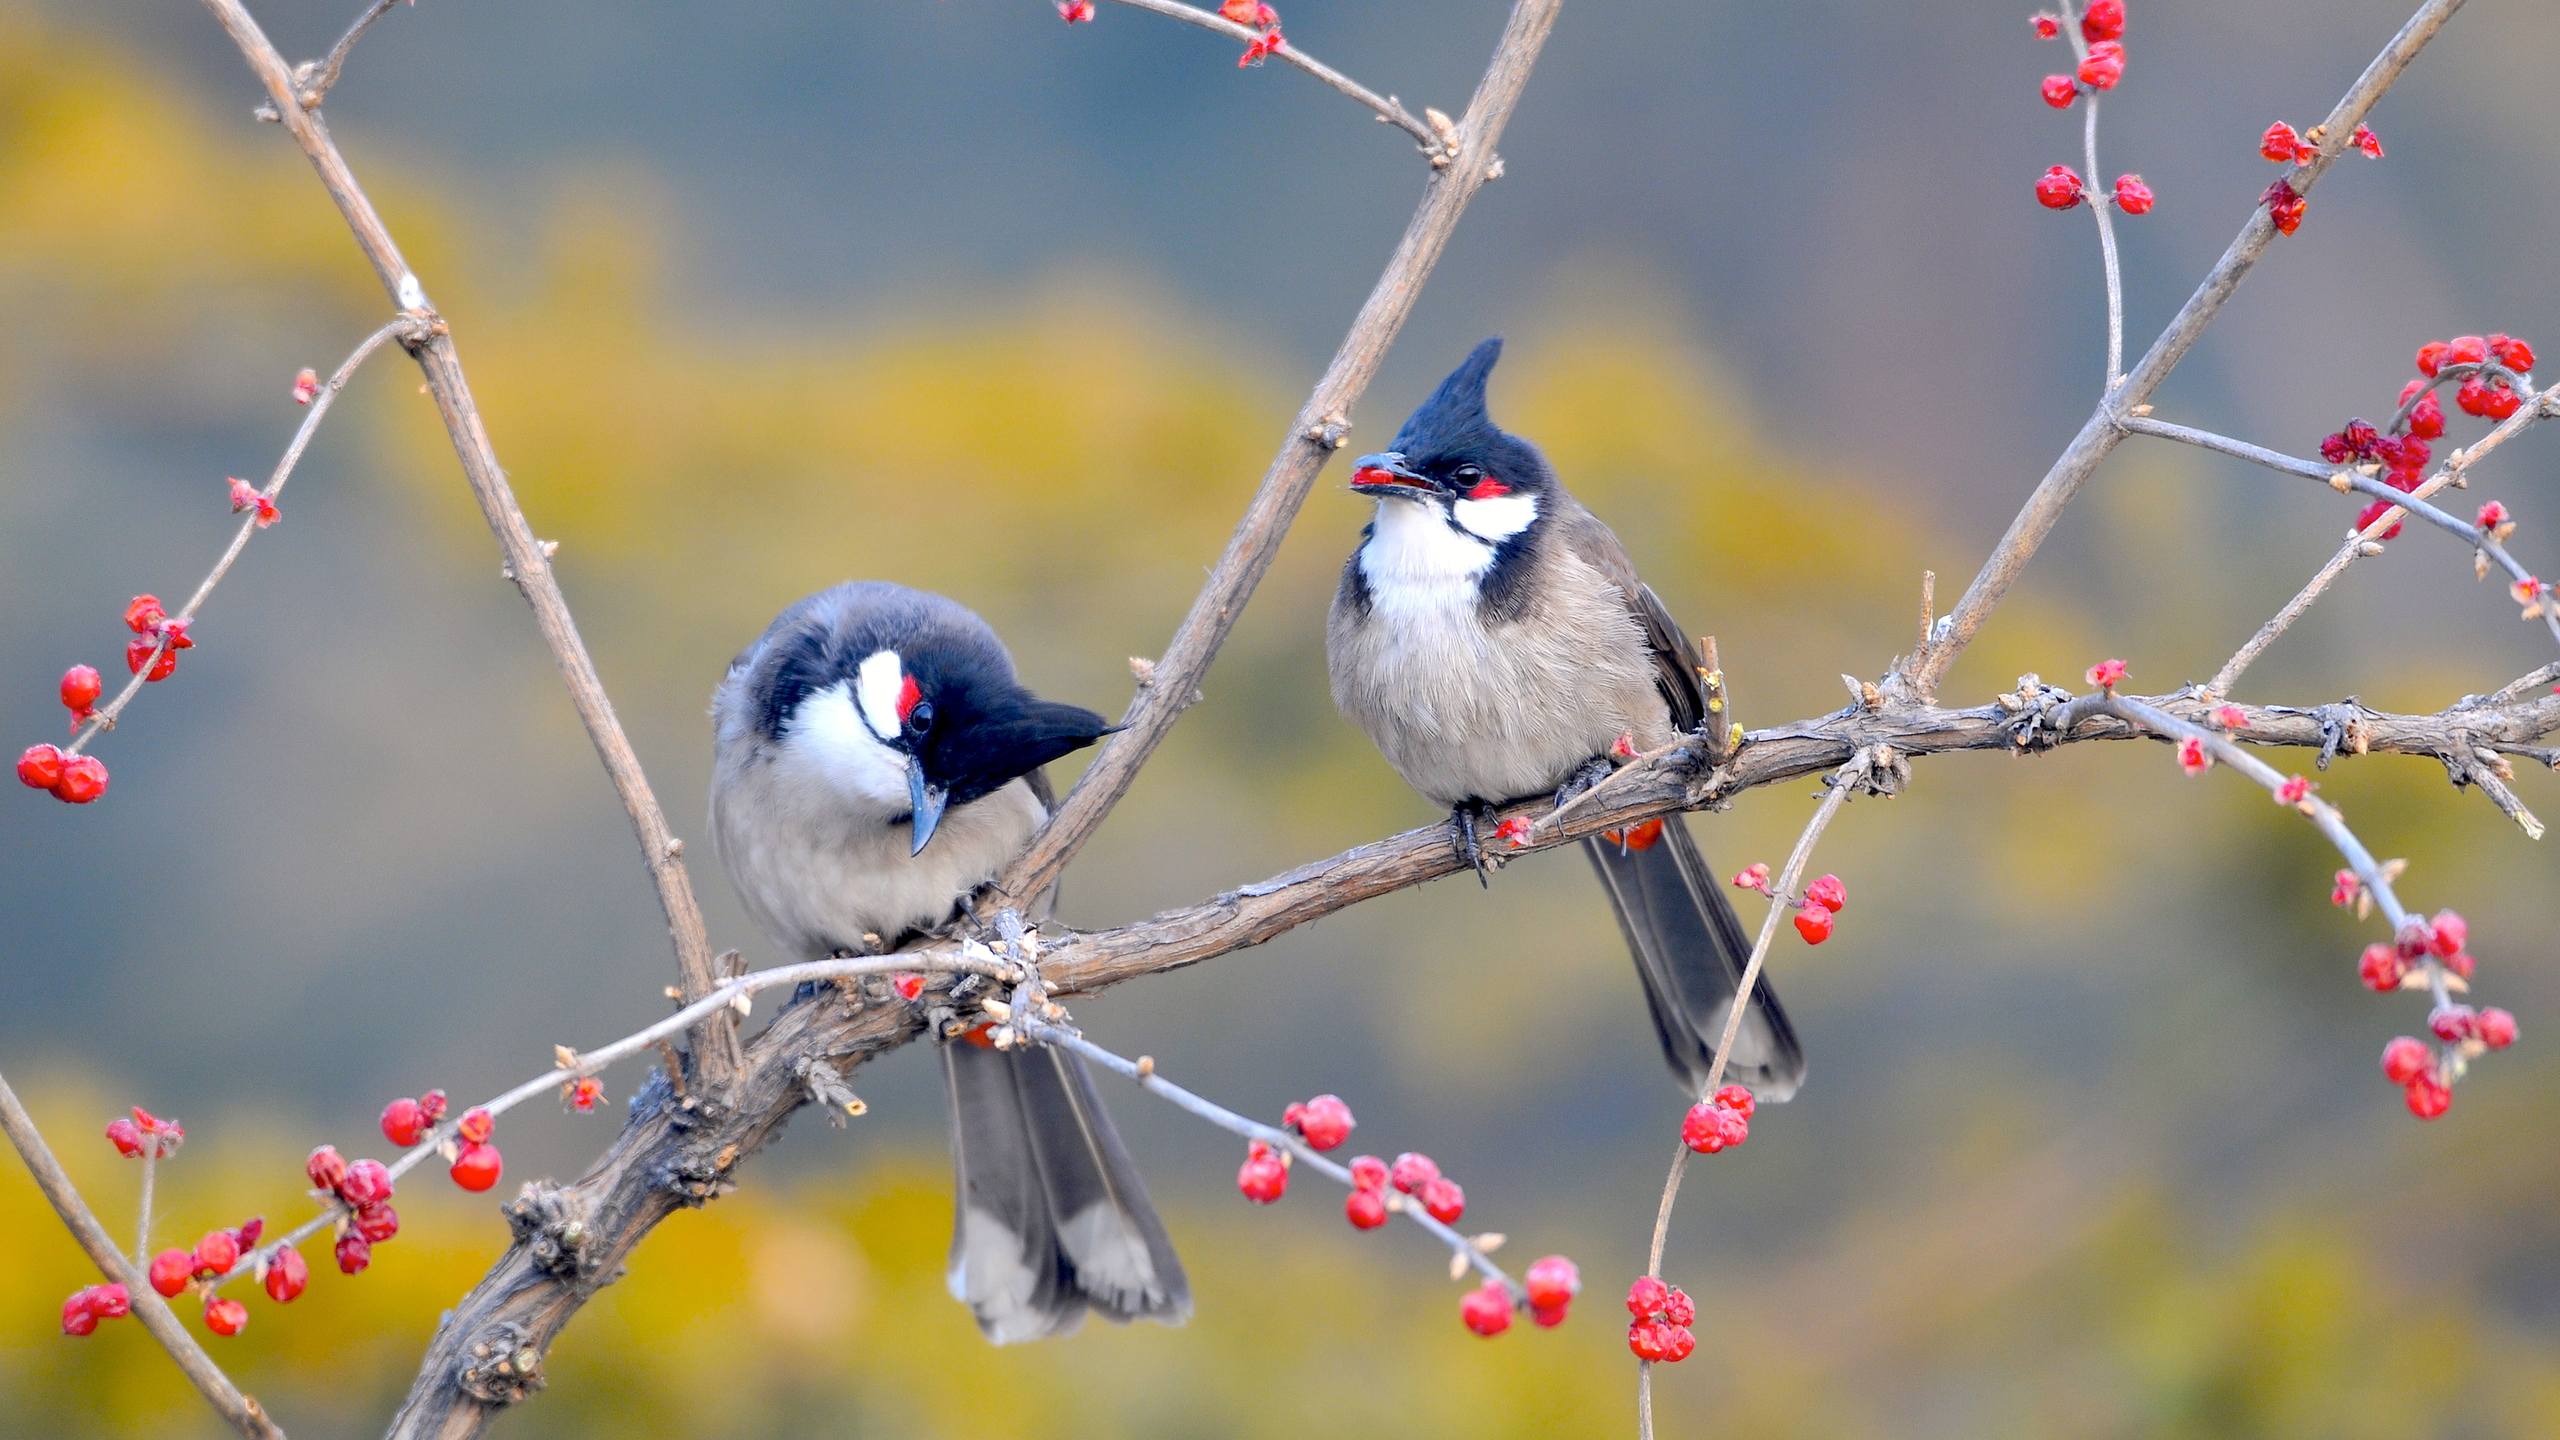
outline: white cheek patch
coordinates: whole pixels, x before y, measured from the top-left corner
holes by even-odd
[[[794,714],[786,738],[785,750],[817,773],[827,785],[885,811],[903,812],[909,804],[906,757],[873,732],[866,716],[857,714],[854,698],[846,682],[840,682],[806,696]],[[894,689],[890,714],[894,720]]]
[[[1472,534],[1494,543],[1510,539],[1526,530],[1537,518],[1537,503],[1535,497],[1527,494],[1511,494],[1485,499],[1458,499],[1451,508],[1457,523]]]
[[[1360,552],[1360,566],[1373,591],[1389,592],[1409,587],[1435,588],[1476,579],[1491,567],[1494,552],[1489,544],[1452,529],[1436,504],[1391,498],[1378,506],[1370,538]]]
[[[862,717],[876,736],[883,740],[893,739],[901,733],[903,722],[898,707],[904,682],[903,664],[895,651],[881,650],[868,656],[857,666],[856,681]]]

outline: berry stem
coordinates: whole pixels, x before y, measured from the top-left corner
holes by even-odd
[[[2108,326],[2105,386],[2110,391],[2123,379],[2124,319],[2121,274],[2118,250],[2112,221],[2113,205],[2105,196],[2093,193],[2088,206],[2095,222],[2101,248],[2108,313]],[[2100,92],[2090,88],[2084,98],[2084,171],[2091,186],[2098,186],[2100,174],[2097,144]],[[2080,27],[2080,6],[2065,0],[2060,5],[2064,31],[2077,59],[2086,60],[2090,49]]]
[[[158,1140],[156,1136],[148,1139],[140,1157],[140,1172],[137,1215],[136,1267],[147,1269],[151,1258],[150,1235],[153,1215],[154,1193]]]
[[[1786,897],[1797,894],[1816,842],[1852,796],[1869,778],[1878,760],[1872,749],[1861,749],[1826,779],[1828,789],[1769,888],[1770,902],[1728,1012],[1702,1095],[1712,1095],[1721,1083],[1746,1010],[1781,920],[1798,907]],[[1659,1280],[1673,1208],[1692,1152],[1684,1142],[1676,1148],[1660,1199],[1649,1245],[1647,1275]],[[1639,1434],[1642,1440],[1653,1440],[1651,1377],[1653,1361],[1638,1361]]]
[[[2403,511],[2457,537],[2487,556],[2514,581],[2523,582],[2535,579],[2494,536],[2414,494],[2400,491],[2354,465],[2334,466],[2321,461],[2290,456],[2231,437],[2147,417],[2127,417],[2121,424],[2131,432],[2188,444],[2331,486],[2334,478],[2343,476],[2350,489],[2387,502],[2396,507],[2359,532],[2357,539],[2387,528]],[[2545,605],[2541,614],[2556,643],[2560,643],[2560,606]],[[2519,411],[2519,415],[2541,415],[2547,413],[2538,403]]]
[[[1448,153],[1442,139],[1429,125],[1403,108],[1393,97],[1381,95],[1304,52],[1293,42],[1268,52],[1372,111],[1381,122],[1394,125],[1415,139],[1424,155],[1431,157],[1435,168],[1447,163]],[[1249,44],[1261,36],[1256,29],[1228,20],[1213,10],[1169,0],[1111,0],[1117,3],[1193,25]]]
[[[1077,1033],[1029,1014],[1018,1001],[1008,1025],[1024,1039],[1061,1048],[1135,1082],[1139,1087],[1228,1132],[1290,1152],[1295,1165],[1308,1167],[1349,1189],[1356,1188],[1349,1169],[1307,1146],[1298,1136],[1229,1110],[1165,1078],[1150,1065],[1143,1066],[1093,1043]],[[1501,1284],[1512,1296],[1515,1306],[1526,1303],[1526,1290],[1466,1236],[1432,1216],[1409,1201],[1393,1207],[1440,1241],[1457,1257],[1487,1279]]]
[[[231,568],[259,528],[255,512],[244,515],[225,551],[162,633],[157,644],[110,703],[94,711],[64,750],[65,755],[78,755],[98,734],[113,727],[118,717],[144,685],[175,634],[183,631]],[[316,395],[261,494],[271,499],[280,492],[342,387],[362,363],[388,341],[416,333],[417,323],[404,315],[389,322],[364,339],[332,375]]]

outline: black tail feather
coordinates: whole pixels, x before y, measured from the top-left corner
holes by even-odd
[[[1598,838],[1585,842],[1632,952],[1664,1057],[1685,1090],[1702,1097],[1729,1010],[1753,944],[1688,833],[1682,816],[1666,817],[1660,843],[1637,851]],[[1737,1035],[1726,1078],[1750,1086],[1760,1099],[1776,1102],[1792,1098],[1805,1076],[1804,1052],[1766,975],[1757,984]]]

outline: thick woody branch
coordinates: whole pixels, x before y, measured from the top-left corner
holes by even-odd
[[[1893,678],[1893,688],[1919,700],[1933,698],[1944,675],[2012,587],[2086,481],[2125,435],[2119,420],[2147,402],[2215,318],[2276,236],[2266,209],[2261,203],[2193,294],[2124,379],[2106,393],[2014,519],[1929,646]],[[2420,51],[2460,7],[2464,0],[2426,0],[2385,46],[2325,119],[2319,153],[2287,174],[2293,190],[2306,195],[2350,144],[2352,133]]]
[[[717,984],[712,951],[677,841],[613,708],[551,568],[550,549],[536,539],[509,485],[464,374],[452,335],[335,143],[320,112],[303,104],[293,70],[239,0],[202,0],[268,92],[279,119],[309,160],[395,304],[422,327],[425,335],[411,346],[472,490],[500,546],[507,572],[529,604],[581,720],[632,823],[673,940],[684,999],[698,1000]],[[717,1090],[726,1081],[735,1059],[734,1028],[718,1017],[694,1032],[705,1082]]]
[[[1122,720],[1123,730],[1109,739],[1026,854],[1002,878],[997,889],[1012,902],[1046,891],[1132,783],[1139,770],[1199,693],[1206,671],[1269,567],[1325,462],[1348,434],[1350,414],[1409,315],[1468,203],[1499,168],[1494,149],[1557,16],[1561,0],[1516,0],[1489,66],[1455,131],[1456,159],[1433,173],[1423,199],[1329,367],[1305,403],[1215,568]]]
[[[253,1397],[243,1394],[205,1352],[162,1298],[152,1289],[138,1263],[122,1254],[56,1159],[14,1090],[0,1077],[0,1133],[6,1134],[40,1189],[68,1229],[108,1280],[125,1286],[133,1316],[167,1352],[185,1376],[232,1428],[250,1440],[286,1440]]]

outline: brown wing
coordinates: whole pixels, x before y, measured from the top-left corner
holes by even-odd
[[[1655,591],[1638,577],[1624,545],[1604,523],[1576,502],[1571,512],[1557,517],[1559,535],[1578,557],[1618,584],[1630,612],[1641,624],[1656,670],[1657,687],[1668,706],[1674,726],[1684,732],[1696,729],[1705,719],[1705,701],[1700,674],[1701,658],[1694,642],[1676,621]]]

